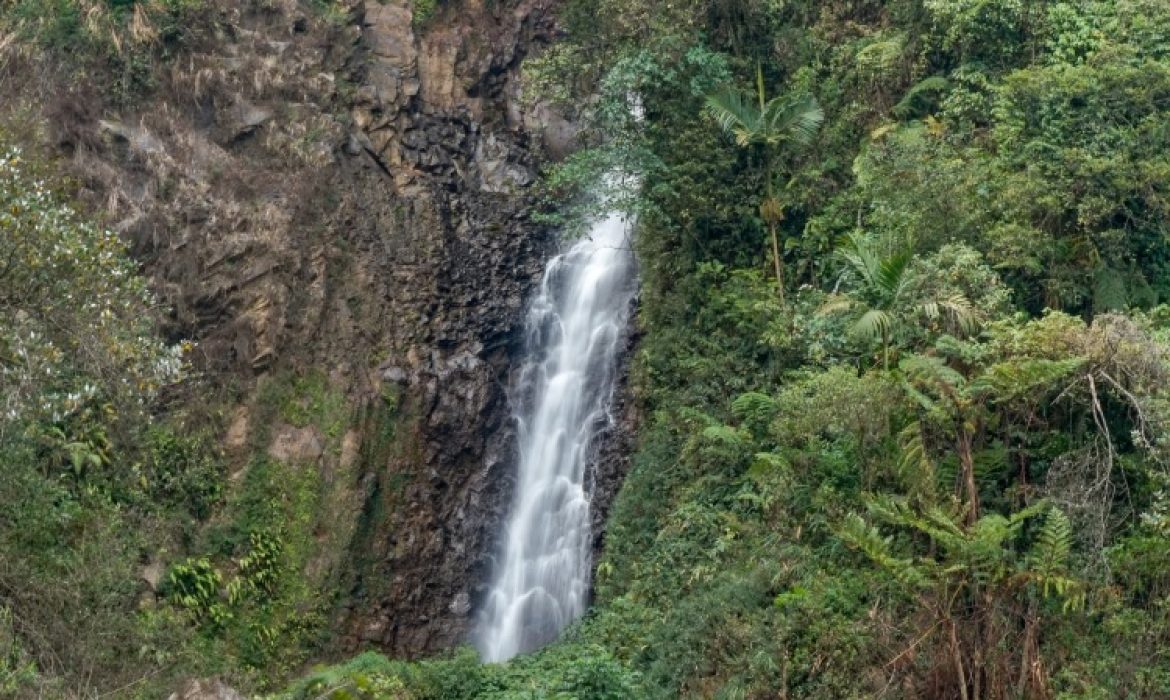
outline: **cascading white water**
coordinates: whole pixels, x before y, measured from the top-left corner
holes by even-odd
[[[477,643],[485,661],[502,661],[552,642],[562,629],[586,610],[591,564],[590,492],[586,470],[593,455],[594,438],[611,419],[609,413],[615,381],[615,369],[635,287],[633,258],[629,242],[629,222],[613,213],[594,225],[587,236],[547,264],[539,294],[530,305],[526,323],[527,357],[514,390],[519,431],[519,472],[502,553],[493,587],[481,613]]]

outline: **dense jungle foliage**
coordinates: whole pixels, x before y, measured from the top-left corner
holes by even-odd
[[[636,213],[643,288],[632,383],[641,418],[637,454],[609,521],[592,612],[549,649],[502,665],[480,665],[471,651],[411,665],[370,654],[316,672],[271,697],[292,699],[625,698],[1170,698],[1170,274],[1170,3],[1142,0],[568,0],[560,12],[567,36],[527,64],[528,98],[554,103],[590,125],[594,144],[547,173],[548,217],[576,221],[567,209],[614,167],[638,174],[638,191],[608,193]],[[218,420],[167,405],[166,420],[149,419],[183,375],[183,345],[159,343],[148,320],[154,303],[119,240],[74,213],[37,159],[7,146],[0,149],[0,387],[0,697],[157,697],[180,676],[219,674],[260,689],[303,668],[322,622],[297,543],[314,532],[320,489],[261,461],[226,507],[224,463],[206,434]],[[317,378],[275,380],[265,394],[266,411],[333,436],[348,407]],[[40,2],[0,3],[5,20],[51,43],[113,36],[71,1]],[[160,542],[193,555],[159,573],[163,604],[133,605],[142,555]],[[101,20],[125,29],[147,6],[161,18],[182,18],[196,0],[110,3]],[[127,93],[139,88],[134,52],[121,52]]]
[[[569,37],[529,65],[536,96],[574,108],[599,95],[588,114],[608,145],[579,153],[549,175],[550,201],[561,201],[615,166],[641,175],[638,193],[610,193],[638,214],[643,290],[634,383],[644,420],[634,464],[609,522],[593,612],[552,649],[502,667],[435,665],[406,669],[367,657],[307,680],[289,696],[381,697],[748,698],[1155,698],[1170,695],[1170,593],[1166,453],[1168,186],[1170,175],[1170,6],[1151,0],[1021,2],[1017,0],[722,0],[669,2],[570,2],[563,14]],[[633,99],[645,117],[630,117]]]

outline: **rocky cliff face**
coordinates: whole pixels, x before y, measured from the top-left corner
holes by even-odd
[[[321,471],[342,512],[307,575],[338,601],[336,627],[342,649],[371,644],[408,657],[462,642],[506,499],[511,445],[506,389],[523,304],[552,242],[550,232],[529,220],[529,191],[543,147],[542,126],[525,113],[518,100],[518,68],[525,53],[548,39],[553,29],[547,0],[445,2],[424,24],[414,20],[410,0],[353,1],[326,17],[306,2],[251,2],[214,2],[151,76],[152,89],[127,105],[81,83],[64,94],[48,94],[44,64],[9,65],[3,81],[31,105],[48,104],[53,141],[83,185],[83,195],[130,239],[171,313],[168,333],[198,341],[196,363],[215,386],[238,386],[229,396],[225,441],[239,471],[245,470],[257,435],[272,435],[267,456]],[[344,434],[339,450],[325,449],[326,437],[288,425],[257,425],[256,388],[275,375],[309,371],[322,369],[367,419]],[[388,431],[394,435],[392,450],[373,444]],[[392,414],[380,398],[390,392],[398,398]]]
[[[338,652],[371,645],[401,656],[417,656],[465,641],[510,493],[514,443],[506,393],[526,299],[554,242],[551,232],[531,222],[529,189],[546,154],[564,152],[573,133],[568,123],[526,111],[520,100],[520,61],[555,34],[550,0],[448,0],[423,22],[414,16],[412,0],[344,0],[327,4],[294,0],[206,1],[179,41],[151,38],[156,57],[130,100],[95,87],[116,81],[116,75],[79,80],[54,73],[53,62],[0,52],[0,89],[48,117],[48,138],[81,184],[81,195],[132,242],[169,314],[167,333],[198,342],[195,363],[223,404],[225,443],[237,483],[257,455],[319,472],[329,507],[339,511],[326,519],[305,576],[334,603]],[[356,420],[340,436],[286,423],[262,405],[265,385],[312,372],[327,376],[330,389],[347,397]],[[623,463],[611,450],[610,467],[599,472],[600,503],[607,503]]]
[[[395,264],[394,276],[413,305],[392,307],[398,317],[386,319],[408,342],[391,342],[392,352],[380,366],[380,381],[398,384],[405,418],[389,459],[369,474],[364,518],[352,551],[348,604],[339,621],[349,648],[372,643],[404,656],[448,648],[466,639],[473,602],[486,579],[490,553],[506,505],[512,461],[512,435],[506,392],[523,304],[548,252],[549,236],[528,221],[525,188],[534,181],[534,135],[517,100],[519,63],[532,44],[547,39],[552,29],[547,3],[527,0],[517,3],[470,3],[447,8],[422,31],[414,30],[409,6],[402,3],[366,3],[361,12],[362,33],[353,70],[356,89],[349,153],[363,154],[387,176],[413,216],[394,219],[421,240]]]

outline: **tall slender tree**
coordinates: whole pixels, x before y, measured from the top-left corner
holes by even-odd
[[[760,205],[761,217],[768,227],[780,301],[784,301],[784,269],[777,229],[784,216],[783,207],[777,196],[774,182],[779,159],[785,152],[809,146],[815,138],[825,115],[814,96],[801,92],[795,92],[767,99],[761,65],[757,65],[755,94],[731,89],[707,96],[706,111],[724,132],[733,137],[737,145],[742,148],[761,147],[764,152],[765,195]]]

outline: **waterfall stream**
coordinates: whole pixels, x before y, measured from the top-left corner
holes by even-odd
[[[477,644],[485,661],[502,661],[535,649],[555,639],[561,630],[585,611],[589,589],[592,544],[589,475],[587,471],[596,452],[595,437],[609,423],[617,361],[628,322],[629,308],[636,287],[628,221],[616,213],[594,223],[588,235],[548,262],[538,294],[531,303],[526,321],[525,361],[513,390],[519,433],[519,472],[495,580],[479,619]]]

